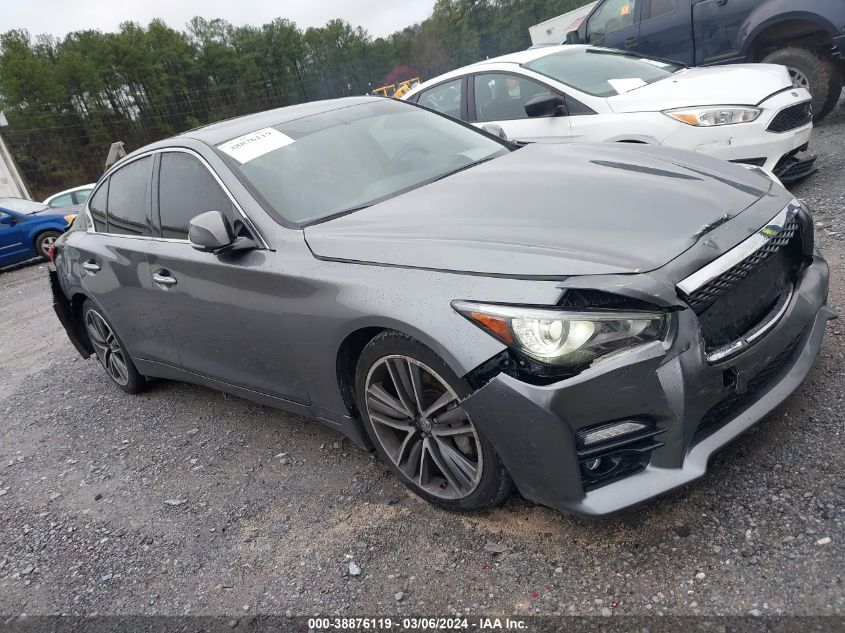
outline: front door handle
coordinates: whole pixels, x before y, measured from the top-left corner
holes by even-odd
[[[153,274],[152,278],[155,283],[161,286],[169,287],[175,285],[178,281],[166,270],[160,270]]]
[[[99,272],[102,267],[93,260],[89,260],[84,262],[83,262],[82,266],[84,270],[92,274]]]
[[[635,48],[638,44],[638,39],[635,37],[629,37],[629,38],[625,40],[625,45],[626,49]]]

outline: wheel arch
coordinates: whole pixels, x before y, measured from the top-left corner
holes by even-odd
[[[337,346],[337,350],[335,366],[337,385],[346,408],[352,417],[360,421],[355,400],[355,373],[358,361],[363,350],[371,340],[386,330],[392,330],[410,337],[427,347],[444,361],[457,376],[462,377],[474,367],[468,367],[461,363],[437,337],[433,336],[408,323],[386,318],[370,321],[360,321],[352,324]]]
[[[357,407],[357,400],[355,394],[355,376],[358,360],[367,344],[382,332],[386,331],[388,328],[376,326],[370,326],[360,328],[350,333],[344,338],[339,347],[336,358],[336,380],[345,406],[350,415],[360,427],[362,433],[364,429]]]
[[[832,44],[832,34],[836,32],[836,28],[820,15],[811,12],[801,11],[795,11],[783,14],[759,22],[746,39],[746,44],[740,53],[750,61],[758,62],[775,50],[792,46],[796,46],[820,50]]]
[[[72,316],[76,323],[77,331],[80,335],[81,342],[85,347],[89,354],[93,354],[94,350],[89,338],[87,329],[84,324],[83,313],[83,308],[85,301],[89,299],[87,295],[81,292],[76,292],[70,299],[71,312]]]
[[[37,244],[39,239],[44,233],[51,232],[55,232],[60,236],[62,233],[62,229],[49,224],[47,225],[43,225],[33,228],[29,235],[30,246],[37,254]]]

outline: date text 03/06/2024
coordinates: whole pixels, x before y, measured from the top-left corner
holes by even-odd
[[[377,630],[430,631],[468,630],[485,631],[508,630],[527,630],[527,623],[523,620],[507,618],[487,617],[482,617],[475,620],[459,617],[452,618],[438,617],[407,617],[403,618],[379,617],[346,617],[342,618],[309,618],[308,623],[309,629],[314,631],[327,630]]]

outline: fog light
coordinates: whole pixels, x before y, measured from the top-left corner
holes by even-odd
[[[647,424],[631,421],[614,423],[597,428],[579,432],[578,435],[579,444],[585,448],[593,446],[642,431],[651,428]]]

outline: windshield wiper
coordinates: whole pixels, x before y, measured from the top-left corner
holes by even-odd
[[[441,175],[429,181],[430,183],[439,181],[448,177],[476,166],[494,159],[502,155],[498,153],[492,156],[472,162]]]

